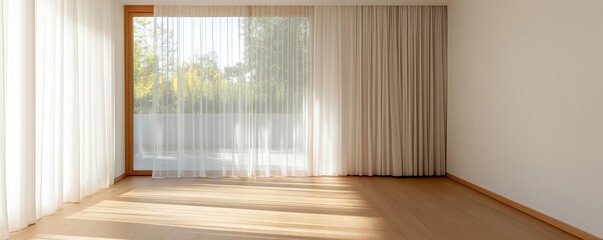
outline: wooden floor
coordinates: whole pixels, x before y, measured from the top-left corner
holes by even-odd
[[[212,179],[152,179],[148,177],[128,177],[110,188],[85,199],[80,204],[69,204],[62,210],[51,216],[46,217],[24,230],[11,234],[11,239],[217,239],[459,239],[575,239],[573,236],[483,195],[446,178],[334,177],[302,178]]]

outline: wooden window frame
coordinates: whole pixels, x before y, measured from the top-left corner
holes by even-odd
[[[152,175],[152,170],[134,170],[133,161],[133,18],[136,17],[153,16],[154,6],[150,5],[126,5],[124,8],[124,59],[124,70],[125,74],[124,78],[125,122],[124,144],[125,154],[125,174],[130,176],[148,176]]]

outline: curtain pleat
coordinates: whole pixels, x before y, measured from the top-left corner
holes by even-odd
[[[34,73],[34,0],[25,0],[23,1],[5,1],[4,34],[5,58],[5,112],[4,116],[5,126],[5,162],[6,166],[5,173],[6,189],[7,220],[8,230],[12,231],[24,228],[36,220],[35,195],[35,151],[31,151],[35,146],[35,107],[34,89],[35,84]]]
[[[114,77],[113,22],[112,16],[113,5],[111,1],[44,0],[37,0],[36,5],[36,86],[35,90],[36,104],[36,180],[37,218],[48,215],[61,208],[64,202],[76,202],[112,184],[114,171]]]
[[[315,175],[367,175],[428,176],[445,174],[446,52],[446,6],[316,6],[314,11],[313,34],[314,65],[312,84],[313,97],[311,113],[314,117],[312,129],[312,160],[318,165],[332,167],[323,169],[316,169]]]
[[[6,86],[6,79],[7,73],[6,69],[7,65],[6,48],[7,39],[5,37],[7,29],[5,24],[7,21],[7,5],[5,1],[0,1],[0,239],[8,239],[8,222],[6,180],[5,174],[7,169],[6,162]]]
[[[55,0],[2,0],[1,44],[0,135],[0,239],[8,239],[8,232],[23,229],[40,218],[61,209],[64,202],[77,202],[81,199],[109,186],[113,182],[114,150],[114,88],[113,1]]]

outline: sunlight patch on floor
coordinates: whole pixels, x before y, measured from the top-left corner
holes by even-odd
[[[68,218],[134,223],[187,228],[257,234],[280,235],[287,236],[346,239],[370,239],[383,238],[383,220],[376,217],[356,216],[329,214],[276,211],[248,209],[228,208],[149,203],[116,201],[106,200],[74,214]]]
[[[78,236],[62,235],[50,234],[38,234],[31,238],[33,240],[123,240],[125,239],[105,238],[92,237]]]
[[[252,186],[234,186],[218,185],[188,186],[168,186],[148,188],[141,188],[119,195],[120,198],[165,201],[172,203],[197,204],[215,204],[242,205],[265,206],[270,207],[309,208],[326,211],[331,210],[364,210],[369,209],[368,205],[365,200],[359,197],[355,192],[339,190],[288,188],[284,189],[276,188],[260,188]],[[275,190],[279,192],[275,196]]]

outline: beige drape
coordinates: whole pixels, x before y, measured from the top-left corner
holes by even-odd
[[[447,33],[445,6],[360,6],[338,7],[315,7],[313,27],[313,80],[311,84],[312,93],[310,104],[310,142],[309,149],[315,175],[369,175],[424,176],[445,174],[446,93],[447,71],[446,53]]]

